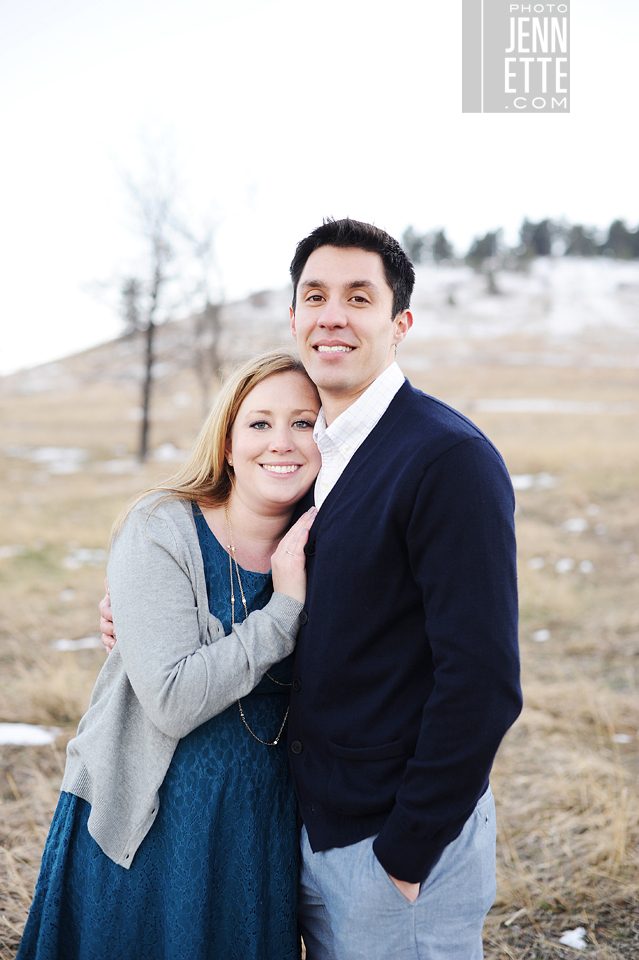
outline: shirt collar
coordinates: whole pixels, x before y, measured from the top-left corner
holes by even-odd
[[[327,427],[323,406],[319,411],[313,434],[315,442],[319,444],[322,438],[326,435],[332,440],[339,441],[347,435],[352,437],[354,431],[362,435],[363,440],[377,423],[404,382],[404,375],[395,361],[379,375],[360,397],[336,418],[331,425]]]

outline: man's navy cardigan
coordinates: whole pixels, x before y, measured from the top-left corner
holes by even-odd
[[[373,847],[382,866],[396,879],[423,882],[447,844],[457,837],[488,784],[489,772],[501,739],[520,712],[513,493],[506,467],[496,449],[470,421],[444,404],[416,390],[406,381],[373,431],[356,452],[323,505],[313,525],[307,547],[307,621],[298,638],[289,717],[288,748],[302,816],[313,851],[348,845],[378,833]]]

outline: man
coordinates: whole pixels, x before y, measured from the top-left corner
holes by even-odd
[[[372,225],[346,220],[325,223],[299,244],[290,269],[295,291],[290,321],[304,365],[319,389],[322,407],[315,431],[323,462],[314,490],[318,512],[307,547],[307,621],[298,638],[287,743],[303,822],[299,915],[309,960],[413,960],[473,960],[482,956],[481,929],[494,895],[495,821],[488,776],[499,742],[520,711],[512,488],[502,459],[484,435],[459,413],[413,389],[395,364],[395,350],[413,325],[409,308],[415,273],[399,243]]]
[[[396,347],[410,331],[414,269],[397,241],[375,226],[348,219],[326,222],[298,244],[291,268],[294,292],[290,324],[305,366],[318,388],[323,405],[314,431],[323,460],[313,493],[319,510],[307,546],[307,621],[298,638],[289,716],[288,747],[302,817],[299,916],[309,960],[475,960],[482,957],[481,929],[495,892],[495,817],[488,777],[498,745],[520,710],[512,488],[502,458],[484,435],[458,412],[410,387],[395,362]]]

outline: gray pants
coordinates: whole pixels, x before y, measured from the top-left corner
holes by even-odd
[[[307,951],[307,960],[481,960],[483,953],[481,935],[484,919],[495,897],[495,849],[496,829],[493,795],[488,787],[458,838],[448,845],[423,885],[416,901],[412,904],[403,896],[384,870],[372,850],[373,837],[347,847],[313,853],[304,827],[301,836],[301,863],[298,916]]]

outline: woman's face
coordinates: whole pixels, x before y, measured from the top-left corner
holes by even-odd
[[[290,371],[272,375],[261,382],[246,396],[240,407],[226,447],[226,455],[235,472],[234,494],[247,506],[260,512],[294,505],[308,490],[320,469],[320,455],[312,435],[319,408],[318,396],[310,380],[299,372]]]

